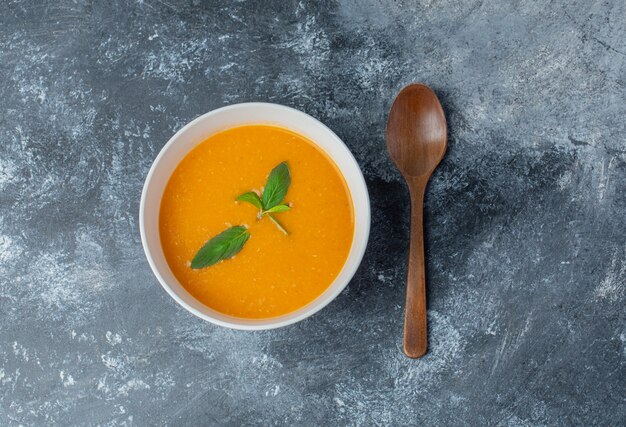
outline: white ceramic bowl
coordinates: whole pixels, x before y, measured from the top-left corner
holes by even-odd
[[[358,268],[366,248],[370,227],[370,207],[367,189],[362,173],[352,154],[336,134],[316,119],[300,111],[280,105],[267,103],[242,103],[221,108],[202,115],[179,130],[163,148],[155,160],[147,176],[141,198],[139,219],[143,247],[153,272],[163,287],[179,304],[198,317],[218,325],[237,329],[252,330],[271,329],[291,324],[306,318],[320,310],[336,297],[346,286]],[[247,319],[225,315],[202,304],[186,291],[174,276],[167,263],[161,246],[158,223],[160,203],[166,184],[178,164],[190,150],[213,134],[226,129],[245,124],[274,124],[294,131],[308,138],[332,158],[344,176],[352,197],[355,225],[352,245],[346,262],[336,279],[323,294],[302,308],[282,316],[264,319]]]

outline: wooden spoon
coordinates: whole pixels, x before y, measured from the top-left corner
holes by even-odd
[[[424,254],[423,239],[423,204],[425,191],[429,178],[443,157],[446,150],[447,138],[447,129],[445,115],[436,95],[427,85],[416,83],[407,86],[401,90],[394,101],[389,114],[386,131],[387,148],[392,159],[407,182],[411,198],[411,212],[410,245],[406,300],[404,338],[404,352],[408,357],[418,358],[424,355],[427,349],[427,331]]]

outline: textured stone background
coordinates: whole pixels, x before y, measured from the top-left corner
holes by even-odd
[[[205,425],[625,425],[626,417],[626,6],[621,0],[528,2],[345,0],[337,2],[211,2],[160,0],[82,2],[33,0],[0,4],[0,424]],[[153,278],[141,248],[137,220],[140,191],[149,166],[164,143],[187,121],[222,105],[254,100],[277,102],[303,110],[325,122],[347,142],[364,171],[372,198],[373,230],[365,260],[351,285],[327,309],[299,324],[274,331],[250,333],[222,329],[200,321],[175,305]],[[384,126],[393,95],[410,81],[425,81],[439,93],[449,118],[449,152],[431,182],[427,196],[430,353],[421,360],[408,360],[400,353],[408,224],[407,189],[385,153]]]

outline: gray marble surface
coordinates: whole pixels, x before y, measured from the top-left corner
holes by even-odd
[[[626,425],[626,4],[620,0],[527,2],[346,0],[335,2],[142,0],[141,1],[2,1],[0,8],[0,425],[413,425]],[[372,199],[373,219],[371,241],[358,274],[337,300],[312,318],[287,328],[264,332],[234,332],[202,322],[177,306],[159,286],[143,256],[137,223],[140,192],[148,168],[162,146],[182,125],[206,111],[235,102],[270,101],[301,109],[328,124],[347,143],[363,169]],[[384,126],[392,98],[404,84],[425,81],[440,95],[450,123],[449,151],[428,187],[426,220],[429,288],[430,353],[421,360],[408,360],[400,353],[408,224],[407,189],[385,153]]]

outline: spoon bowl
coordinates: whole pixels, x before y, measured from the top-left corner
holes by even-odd
[[[411,84],[402,89],[394,101],[388,117],[386,136],[389,154],[402,174],[411,177],[423,175],[430,176],[445,154],[447,137],[447,129],[445,115],[436,94],[428,86],[421,84]]]
[[[386,131],[386,141],[390,156],[407,182],[411,198],[411,220],[409,262],[407,280],[404,338],[404,352],[408,357],[415,358],[423,356],[427,351],[426,289],[423,237],[423,204],[425,191],[429,178],[445,154],[447,143],[447,127],[444,113],[436,94],[426,85],[416,83],[407,86],[401,90],[394,101],[389,114]]]

